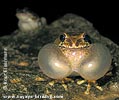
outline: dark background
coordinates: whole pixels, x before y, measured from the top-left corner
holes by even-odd
[[[77,0],[77,2],[73,0],[73,1],[61,1],[56,0],[51,2],[51,0],[41,1],[43,0],[4,0],[4,2],[1,0],[0,3],[0,36],[7,35],[11,34],[13,31],[17,29],[17,23],[18,21],[15,15],[16,13],[16,9],[22,9],[25,7],[29,8],[32,11],[39,15],[39,17],[40,17],[44,16],[47,20],[48,24],[49,24],[53,21],[61,17],[67,13],[73,13],[81,16],[85,18],[91,22],[94,26],[102,35],[107,37],[109,38],[116,43],[119,44],[118,29],[118,16],[119,10],[118,3],[114,2],[102,2],[94,1],[96,2],[83,1]]]

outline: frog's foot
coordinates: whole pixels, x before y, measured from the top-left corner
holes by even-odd
[[[88,94],[90,94],[91,84],[92,82],[96,88],[101,91],[103,91],[103,89],[99,86],[97,85],[96,81],[88,81],[88,85],[86,91],[83,93]]]
[[[85,94],[89,94],[90,93],[91,85],[89,81],[87,87],[87,88],[85,92],[83,93]]]
[[[69,91],[68,90],[66,83],[69,82],[74,82],[74,80],[70,78],[66,78],[62,79],[61,83],[62,81],[62,86],[64,87],[65,91]]]
[[[65,80],[54,80],[50,82],[46,85],[55,86],[53,85],[60,82],[65,90],[66,92],[68,90],[67,86],[64,81]]]
[[[55,80],[51,81],[46,85],[54,86],[55,82],[56,83],[58,82]]]
[[[54,86],[55,83],[61,83],[65,90],[65,91],[69,91],[68,90],[66,83],[69,82],[73,82],[75,81],[69,78],[65,78],[63,79],[59,79],[51,81],[46,85]]]
[[[88,84],[86,91],[83,93],[88,94],[89,94],[89,93],[91,86],[89,81]],[[81,80],[77,81],[77,84],[80,85],[87,82],[87,80]]]
[[[70,78],[64,78],[60,81],[62,81],[62,83],[70,82],[74,82],[74,80]]]
[[[65,90],[66,91],[68,91],[68,87],[67,86],[63,80],[52,80],[54,81],[51,81],[47,84],[46,89],[46,93],[50,94],[51,93],[48,89],[47,87],[49,86],[53,87],[54,85],[55,84],[60,82],[58,81],[61,81],[61,83],[63,87]]]
[[[96,88],[101,91],[103,91],[103,89],[95,83],[97,82],[95,81],[91,81],[83,80],[81,81],[77,81],[77,84],[80,85],[86,82],[88,82],[87,88],[85,92],[83,93],[86,94],[90,94],[91,84],[92,82]]]
[[[86,80],[81,80],[77,81],[77,84],[80,85],[86,82]]]
[[[89,93],[91,86],[90,82],[88,82],[87,88],[85,92],[83,93],[88,94],[89,94]],[[76,84],[80,85],[87,82],[87,80],[81,80],[76,82],[78,83]]]
[[[97,81],[93,81],[94,85],[98,90],[103,91],[102,87],[98,86],[99,85],[95,82]]]

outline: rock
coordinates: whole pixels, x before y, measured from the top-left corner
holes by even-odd
[[[7,62],[8,60],[7,74],[9,78],[7,78],[7,85],[8,91],[5,91],[0,88],[0,94],[4,95],[4,96],[21,95],[25,96],[26,95],[39,95],[39,99],[42,95],[50,96],[47,94],[47,90],[49,91],[48,93],[50,93],[55,96],[57,95],[61,96],[62,95],[63,96],[63,100],[93,100],[117,100],[119,97],[118,88],[119,90],[119,85],[115,85],[119,83],[119,46],[109,39],[103,36],[94,28],[92,23],[91,23],[85,19],[77,15],[71,14],[66,14],[61,18],[53,22],[49,25],[45,25],[45,27],[38,29],[38,31],[33,30],[32,35],[31,35],[20,32],[22,31],[16,30],[17,34],[14,34],[7,36],[0,37],[0,58],[2,62],[0,64],[0,70],[3,74],[0,75],[4,76],[0,78],[1,84],[0,82],[0,87],[2,87],[6,84],[3,84],[4,78],[5,78],[3,70],[4,54],[4,48],[7,48]],[[98,80],[97,82],[103,87],[104,91],[103,92],[96,90],[93,86],[91,89],[91,94],[86,96],[83,92],[85,91],[85,87],[84,85],[78,86],[75,81],[75,80],[79,79],[80,81],[81,77],[76,78],[78,77],[73,78],[75,82],[67,82],[68,91],[65,91],[60,82],[55,84],[54,85],[53,87],[46,85],[53,79],[51,79],[43,74],[41,70],[39,68],[37,63],[37,59],[38,53],[42,46],[46,44],[54,41],[59,35],[63,33],[64,32],[72,34],[76,34],[80,33],[85,32],[89,35],[94,42],[98,42],[102,43],[108,47],[111,53],[112,57],[112,62],[110,72],[113,74],[110,76],[106,76]],[[9,80],[13,79],[17,79],[17,78],[21,79],[21,82],[15,84],[9,83]],[[35,77],[40,77],[45,79],[47,81],[39,82],[34,81]],[[22,67],[24,66],[19,66],[19,64],[24,62],[28,62],[28,66]],[[23,87],[28,89],[25,93],[20,87],[21,86],[25,86]],[[4,98],[0,99],[3,100]],[[108,85],[111,84],[113,85]]]

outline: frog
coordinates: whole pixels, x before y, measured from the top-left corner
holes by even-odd
[[[90,94],[91,84],[93,83],[97,89],[103,91],[102,87],[98,86],[99,85],[95,82],[99,79],[105,76],[105,75],[109,70],[111,66],[112,58],[109,49],[103,44],[96,42],[92,42],[89,35],[84,32],[82,33],[74,35],[71,35],[67,33],[64,33],[59,36],[58,37],[54,42],[55,43],[49,43],[42,47],[39,52],[38,57],[38,63],[40,67],[40,68],[44,74],[53,79],[63,79],[68,77],[71,76],[75,77],[76,76],[81,76],[84,80],[78,82],[79,85],[84,84],[82,83],[86,82],[88,83],[86,91],[83,93],[88,94]]]
[[[36,30],[42,27],[43,26],[47,25],[45,24],[47,23],[45,18],[43,17],[39,18],[39,16],[33,12],[32,13],[29,9],[25,8],[23,10],[19,10],[19,8],[16,13],[16,17],[17,17],[19,21],[18,22],[18,27],[20,31],[25,32],[31,32]]]

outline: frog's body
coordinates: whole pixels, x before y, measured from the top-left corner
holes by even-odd
[[[16,17],[19,19],[18,26],[20,30],[20,31],[25,32],[30,32],[36,30],[42,26],[46,24],[46,19],[43,17],[40,18],[35,14],[31,12],[26,9],[22,9],[24,10],[21,10],[16,13]]]
[[[79,48],[74,49],[70,48],[72,49],[66,49],[66,48],[62,50],[61,48],[61,50],[66,57],[67,59],[68,57],[69,62],[70,62],[73,73],[75,72],[82,76],[84,79],[89,80],[91,81],[96,80],[100,78],[105,75],[105,73],[109,70],[110,66],[111,59],[109,58],[111,58],[110,53],[109,53],[107,48],[100,44],[94,43],[96,44],[94,44],[87,48],[83,48],[77,49]],[[105,55],[106,54],[108,55]]]
[[[70,65],[72,69],[72,71],[76,72],[79,70],[77,70],[80,65],[83,59],[84,60],[86,56],[87,54],[88,56],[87,48],[83,49],[77,49],[79,48],[72,49],[74,48],[69,49],[65,48],[66,49],[61,49],[61,50],[66,57],[66,59],[67,57],[70,63]],[[80,56],[79,57],[79,55],[80,55]]]
[[[109,51],[104,45],[97,43],[90,43],[90,42],[87,38],[86,40],[86,35],[83,33],[79,35],[75,36],[69,36],[68,34],[64,33],[64,34],[59,37],[61,38],[56,39],[54,43],[52,44],[48,44],[46,45],[40,50],[38,59],[41,70],[48,76],[55,79],[61,79],[71,75],[78,75],[91,82],[93,82],[104,76],[106,74],[110,67],[111,61],[111,56]],[[90,89],[86,90],[89,91],[89,90]]]

